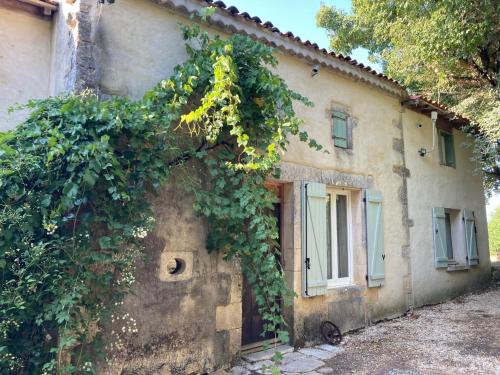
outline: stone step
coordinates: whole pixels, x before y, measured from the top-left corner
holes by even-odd
[[[283,355],[288,353],[293,352],[294,348],[289,345],[282,344],[275,347],[274,346],[266,350],[258,352],[247,354],[242,356],[242,359],[250,363],[253,363],[265,360],[270,360],[277,351],[283,354]]]

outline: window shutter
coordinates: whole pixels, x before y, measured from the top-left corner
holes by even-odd
[[[385,254],[384,250],[383,231],[382,200],[382,196],[381,192],[371,189],[367,189],[365,193],[366,209],[367,242],[368,256],[368,276],[367,274],[368,287],[377,287],[383,285],[385,276],[384,269]]]
[[[474,213],[473,211],[466,209],[462,209],[462,216],[464,224],[465,240],[467,255],[468,264],[472,266],[479,264],[479,259],[478,254],[476,233],[476,229]]]
[[[303,182],[302,187],[302,226],[303,270],[302,274],[304,295],[310,297],[310,296],[323,295],[326,293],[327,280],[327,231],[326,208],[326,185],[324,184],[309,182]]]
[[[345,113],[338,111],[334,111],[333,116],[333,129],[334,145],[338,147],[344,148],[348,148],[348,140],[347,117]]]
[[[434,246],[435,268],[448,268],[448,263],[447,250],[448,248],[446,232],[446,218],[445,209],[440,207],[434,207],[433,210],[433,232]]]

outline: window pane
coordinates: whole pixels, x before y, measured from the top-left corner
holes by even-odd
[[[348,241],[347,213],[347,197],[344,195],[337,195],[336,200],[337,233],[338,265],[338,277],[340,278],[349,277]]]
[[[441,131],[439,134],[439,149],[440,161],[442,164],[446,164],[446,155],[445,151],[446,149],[446,145],[444,137],[444,135]]]
[[[453,139],[453,135],[443,131],[439,131],[439,146],[440,160],[442,164],[449,166],[455,166],[455,159]]]
[[[327,194],[326,213],[326,221],[327,229],[326,227],[327,247],[327,279],[332,279],[332,244],[331,237],[332,239],[331,226],[331,194]]]
[[[455,162],[454,152],[453,137],[451,134],[445,134],[444,136],[445,146],[445,150],[446,164],[452,166],[454,166]]]
[[[453,251],[452,242],[451,223],[450,214],[445,212],[446,237],[447,241],[447,255],[449,260],[453,259]]]

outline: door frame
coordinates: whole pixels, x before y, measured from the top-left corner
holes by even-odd
[[[278,198],[278,204],[280,205],[279,220],[279,244],[280,248],[279,263],[283,266],[284,257],[283,252],[283,240],[284,218],[284,183],[272,181],[265,182],[265,187],[270,190],[275,191]],[[249,353],[258,351],[262,350],[262,347],[267,344],[273,344],[279,341],[277,338],[262,338],[262,340],[243,345],[244,336],[243,336],[244,332],[242,328],[241,349],[242,353]],[[242,325],[243,323],[245,310],[242,308]],[[243,298],[241,303],[244,303]],[[242,299],[244,295],[242,292]]]

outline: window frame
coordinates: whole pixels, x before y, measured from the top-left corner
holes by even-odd
[[[327,278],[327,288],[334,288],[344,286],[348,286],[353,284],[353,262],[352,239],[352,214],[351,191],[332,188],[327,188],[327,194],[330,194],[330,233],[331,255],[332,278]],[[338,255],[337,230],[336,199],[337,195],[341,195],[346,196],[347,232],[348,269],[349,277],[338,278]],[[328,248],[326,252],[330,251]]]
[[[456,168],[456,157],[454,140],[454,136],[452,131],[442,130],[444,129],[438,129],[439,153],[440,164],[444,166]],[[451,152],[453,156],[453,162],[447,161],[447,152],[445,136],[449,136],[451,140]]]
[[[445,209],[445,225],[446,231],[445,235],[447,236],[447,254],[448,262],[455,262],[454,257],[455,259],[454,239],[453,241],[454,228],[451,217],[452,213],[450,209]],[[450,251],[451,253],[451,258],[450,255]],[[450,241],[448,244],[448,240]]]

